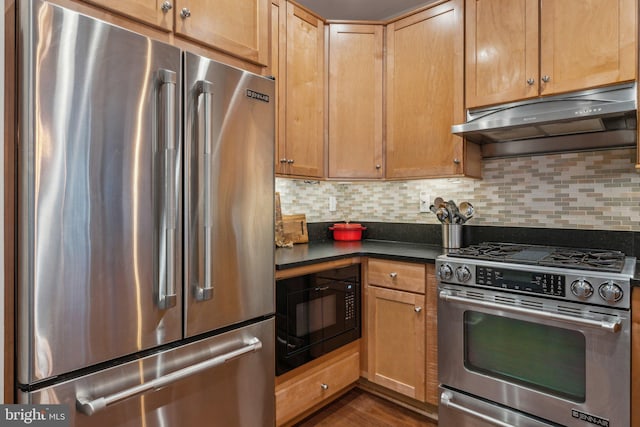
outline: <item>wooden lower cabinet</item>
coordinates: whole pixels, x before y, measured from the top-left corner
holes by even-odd
[[[434,406],[438,406],[437,351],[437,292],[434,265],[370,259],[367,264],[365,297],[366,301],[365,308],[366,318],[365,325],[367,361],[366,374],[368,381],[421,402],[425,402]]]
[[[276,426],[282,426],[291,425],[332,400],[351,388],[359,378],[360,372],[360,341],[358,340],[343,347],[319,359],[288,373],[276,378],[275,398],[276,402]]]
[[[425,371],[426,367],[425,350],[425,299],[424,295],[372,286],[367,286],[367,297],[368,379],[372,382],[417,400],[424,401],[425,397]]]
[[[370,258],[361,260],[354,258],[357,262],[362,262],[363,303],[362,318],[362,339],[346,345],[305,365],[276,378],[276,426],[290,426],[337,398],[357,384],[393,401],[406,403],[422,413],[434,413],[438,404],[437,351],[437,284],[434,265]],[[361,374],[365,380],[359,381]]]

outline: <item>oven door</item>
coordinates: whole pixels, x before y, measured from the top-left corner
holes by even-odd
[[[471,288],[441,284],[438,290],[439,381],[445,386],[566,426],[628,426],[630,421],[630,321],[628,311]]]

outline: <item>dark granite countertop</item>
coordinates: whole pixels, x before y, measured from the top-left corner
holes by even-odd
[[[358,256],[365,256],[411,262],[434,263],[437,256],[443,253],[442,247],[438,245],[376,240],[348,241],[313,241],[307,244],[298,244],[290,248],[276,248],[275,257],[276,270],[282,270],[322,262]]]
[[[277,248],[275,252],[275,264],[276,270],[283,270],[328,261],[359,256],[365,256],[411,262],[434,263],[437,256],[444,253],[440,245],[366,239],[361,241],[335,241],[331,240],[313,241],[307,244],[298,244],[290,248]],[[640,261],[638,261],[635,276],[631,282],[631,286],[640,286]]]

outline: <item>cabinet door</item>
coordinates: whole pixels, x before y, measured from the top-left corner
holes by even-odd
[[[174,11],[174,0],[130,0],[124,1],[102,0],[83,0],[89,3],[105,8],[124,15],[131,18],[154,26],[169,31],[173,31]]]
[[[217,0],[214,4],[207,0],[175,0],[176,16],[175,33],[260,65],[268,65],[269,51],[268,52],[270,0]]]
[[[276,94],[275,101],[276,110],[275,119],[275,148],[274,152],[275,158],[275,173],[284,175],[286,166],[285,150],[284,123],[285,118],[284,103],[280,101],[285,99],[286,89],[283,80],[284,73],[280,72],[285,69],[286,29],[286,3],[284,1],[274,0],[271,5],[271,29],[270,50],[271,54],[270,63],[267,74],[274,77]]]
[[[383,59],[383,27],[379,25],[362,25],[332,24],[330,28],[329,51],[329,162],[328,177],[333,178],[382,178],[382,131],[383,117],[382,113]]]
[[[466,107],[471,108],[483,105],[502,103],[537,96],[539,84],[538,71],[538,0],[466,0]]]
[[[463,97],[464,33],[462,0],[452,0],[387,25],[387,121],[386,178],[405,178],[438,177],[461,174],[463,170],[463,139],[451,134],[451,125],[464,122]]]
[[[541,0],[541,42],[540,55],[541,95],[575,90],[635,79],[636,73],[636,0]]]
[[[287,174],[292,175],[314,177],[324,177],[324,118],[323,114],[324,100],[324,25],[322,20],[287,2],[286,37],[286,70],[281,79],[285,81],[286,88],[285,101],[285,154],[287,165]]]
[[[367,291],[367,334],[368,380],[420,401],[425,401],[425,324],[424,295],[368,286]]]

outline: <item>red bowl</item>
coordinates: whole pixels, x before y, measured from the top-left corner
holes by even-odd
[[[334,240],[345,241],[356,241],[361,240],[362,236],[362,231],[367,229],[360,224],[356,223],[337,223],[330,227],[329,226],[329,230],[333,231],[333,236]]]

